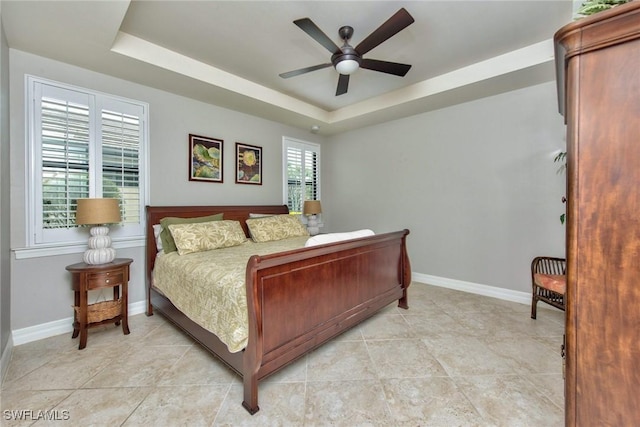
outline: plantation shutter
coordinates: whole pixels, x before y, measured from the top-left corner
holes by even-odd
[[[110,236],[114,239],[130,240],[144,235],[144,219],[143,210],[146,203],[146,152],[147,136],[146,125],[148,110],[146,104],[39,79],[29,76],[27,80],[29,107],[28,111],[29,129],[28,240],[30,245],[50,245],[86,242],[86,231],[74,224],[78,198],[119,198],[122,222],[111,226]]]
[[[305,200],[319,200],[319,146],[312,144],[298,142],[285,139],[286,173],[286,178],[287,182],[285,192],[286,194],[285,199],[291,213],[302,213],[303,205]]]
[[[90,129],[89,102],[70,101],[44,95],[40,98],[41,116],[41,154],[40,159],[41,187],[40,198],[42,206],[39,220],[43,229],[75,228],[76,199],[89,196],[89,172],[88,168],[90,153],[89,135]],[[83,98],[76,95],[70,98]]]
[[[305,200],[319,200],[318,183],[317,154],[315,151],[305,150],[304,153],[305,175]]]
[[[102,110],[101,117],[102,149],[102,197],[109,198],[120,198],[122,223],[137,223],[141,222],[140,201],[140,185],[140,155],[141,125],[139,117],[114,111]]]
[[[289,208],[290,212],[302,212],[302,189],[303,175],[302,171],[303,157],[303,153],[301,149],[292,147],[287,147],[287,180],[288,184],[287,205]]]

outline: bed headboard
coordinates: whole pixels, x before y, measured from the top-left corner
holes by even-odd
[[[250,237],[246,223],[250,213],[269,214],[288,214],[289,212],[287,205],[249,205],[245,206],[146,206],[146,271],[147,289],[151,284],[151,273],[153,269],[157,252],[155,238],[152,225],[159,224],[161,219],[167,217],[177,217],[188,218],[206,216],[219,213],[223,213],[223,219],[240,221],[246,236]]]

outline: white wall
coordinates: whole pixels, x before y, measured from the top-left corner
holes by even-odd
[[[9,247],[10,213],[9,194],[10,190],[9,165],[9,90],[9,50],[2,25],[2,21],[0,18],[0,362],[0,379],[2,378],[8,359],[5,353],[9,340],[11,329],[10,315],[11,311],[10,302],[10,254]]]
[[[156,205],[282,204],[282,135],[322,143],[325,139],[309,132],[157,90],[16,50],[10,48],[10,87],[12,95],[10,101],[11,125],[11,245],[13,249],[25,247],[25,137],[24,76],[30,74],[103,92],[135,99],[149,103],[150,117],[150,203]],[[12,330],[21,329],[72,317],[73,296],[65,266],[80,261],[81,253],[29,259],[12,259],[11,309]],[[188,182],[188,133],[224,139],[224,183]],[[263,147],[263,185],[259,186],[235,184],[235,171],[234,158],[236,141]],[[134,258],[130,288],[130,302],[143,301],[145,297],[144,286],[144,249],[140,248],[119,249],[118,256]]]
[[[413,272],[530,293],[530,262],[535,255],[564,255],[564,226],[560,225],[559,216],[563,211],[564,175],[557,175],[558,164],[553,162],[554,154],[565,147],[563,118],[557,113],[555,82],[539,85],[334,136],[323,147],[323,217],[328,230],[341,231],[367,227],[378,232],[409,228],[408,246]]]

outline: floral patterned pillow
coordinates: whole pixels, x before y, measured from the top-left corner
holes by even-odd
[[[223,213],[218,213],[218,214],[200,217],[191,218],[169,217],[162,218],[160,221],[162,228],[160,235],[161,242],[165,253],[173,252],[177,250],[173,237],[169,229],[169,225],[176,224],[199,223],[206,222],[223,220]]]
[[[265,242],[285,239],[290,237],[307,236],[309,235],[308,231],[300,221],[298,217],[292,215],[284,214],[260,218],[251,218],[246,221],[248,227],[252,238],[255,242]]]
[[[242,228],[238,221],[226,220],[185,224],[173,224],[168,226],[176,245],[179,255],[239,245],[246,241],[246,237]]]

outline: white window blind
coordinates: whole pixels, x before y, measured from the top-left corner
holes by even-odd
[[[284,194],[284,201],[287,205],[291,213],[301,213],[305,200],[320,200],[320,146],[316,144],[291,139],[285,137],[283,140],[283,149],[284,155],[283,164],[285,165]]]
[[[148,108],[146,104],[111,96],[28,76],[27,83],[29,102],[29,132],[30,148],[27,161],[30,166],[28,193],[28,245],[32,246],[86,242],[86,232],[79,230],[75,223],[75,215],[78,198],[95,197],[117,198],[120,202],[122,223],[112,226],[110,234],[113,239],[144,236],[143,211],[146,201],[146,158],[147,134],[145,125]]]
[[[50,97],[42,97],[40,102],[41,112],[41,161],[42,203],[42,228],[47,229],[71,228],[76,227],[75,220],[76,199],[89,197],[89,189],[88,167],[89,161],[89,106]]]
[[[140,147],[141,133],[139,117],[113,111],[102,110],[102,191],[103,197],[121,199],[121,215],[123,224],[136,224],[141,222],[140,174]]]

